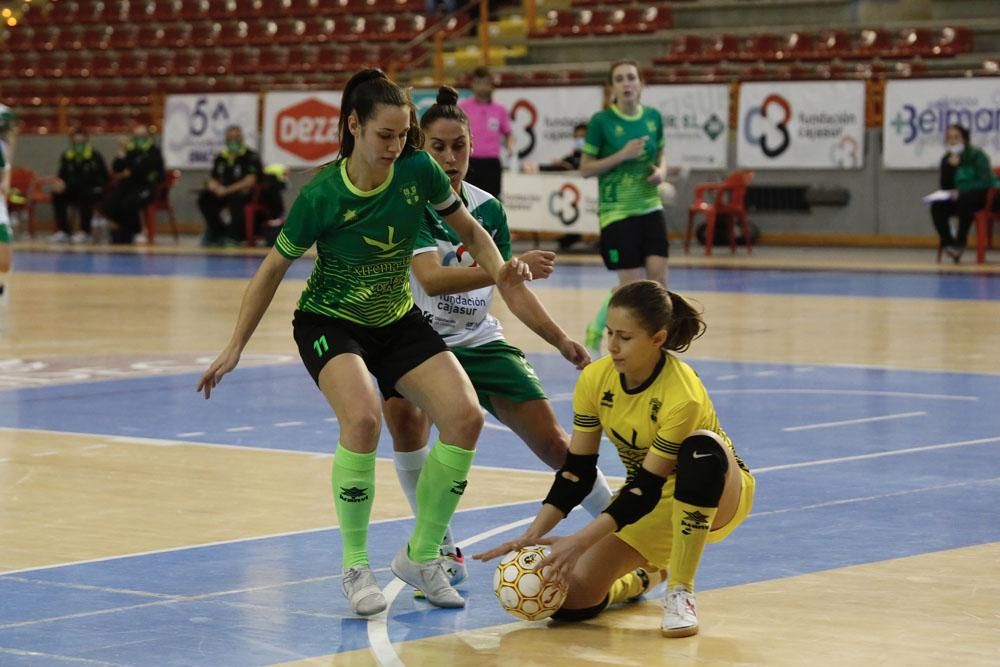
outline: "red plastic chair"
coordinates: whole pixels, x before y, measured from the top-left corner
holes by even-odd
[[[25,216],[25,224],[29,237],[34,235],[34,210],[36,205],[51,201],[51,189],[59,179],[53,176],[39,176],[31,170],[23,167],[13,167],[11,173],[11,189],[16,191],[20,196],[13,200],[8,197],[8,208],[10,212],[23,212]]]
[[[251,191],[251,197],[244,206],[245,240],[246,245],[250,247],[254,247],[256,243],[256,217],[258,213],[263,213],[268,214],[271,212],[259,201],[265,185],[261,183],[257,183]],[[279,218],[274,218],[274,220],[282,220]]]
[[[748,253],[752,252],[751,245],[751,234],[745,206],[745,198],[748,187],[754,175],[752,171],[741,170],[732,172],[723,182],[702,183],[695,187],[695,201],[689,208],[688,224],[684,245],[685,254],[689,252],[696,217],[700,214],[705,215],[706,225],[705,254],[711,256],[716,222],[719,215],[723,215],[727,218],[731,252],[735,254],[736,248],[735,223],[739,219]],[[705,198],[710,192],[714,195],[710,201]]]
[[[988,248],[992,249],[993,243],[993,223],[1000,222],[1000,211],[995,206],[1000,203],[1000,187],[992,187],[988,192],[985,207],[975,214],[977,263],[981,264],[985,263],[986,252]],[[994,174],[1000,179],[1000,167],[994,167]]]
[[[158,185],[153,198],[147,205],[145,210],[147,243],[152,246],[155,242],[157,215],[161,211],[167,213],[175,243],[179,243],[179,234],[175,217],[170,200],[170,192],[180,179],[182,173],[177,169],[168,171],[164,180]]]

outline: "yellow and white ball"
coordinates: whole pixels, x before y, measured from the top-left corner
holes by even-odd
[[[519,619],[532,621],[548,618],[560,608],[565,600],[568,590],[565,582],[551,580],[546,577],[547,567],[541,564],[549,552],[548,546],[527,546],[517,551],[512,551],[505,555],[498,564],[493,581],[495,593],[502,607],[509,613]]]

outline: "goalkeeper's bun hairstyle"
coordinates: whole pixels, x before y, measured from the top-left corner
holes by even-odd
[[[469,119],[463,110],[458,106],[459,94],[455,89],[449,86],[441,86],[438,90],[435,104],[428,108],[424,113],[420,122],[421,128],[426,129],[435,121],[441,119],[454,120],[468,127]]]

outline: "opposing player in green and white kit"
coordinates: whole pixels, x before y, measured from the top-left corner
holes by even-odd
[[[613,63],[609,71],[612,101],[609,107],[595,114],[590,120],[581,158],[580,172],[585,177],[599,176],[599,199],[600,249],[606,268],[617,272],[619,286],[641,279],[655,280],[666,288],[669,246],[661,196],[657,187],[666,179],[663,161],[664,139],[662,118],[658,110],[639,104],[643,83],[636,61],[627,60]],[[587,328],[586,343],[593,350],[599,350],[606,322],[609,292],[595,318]]]
[[[293,319],[293,331],[303,362],[334,411],[340,426],[340,439],[334,459],[332,481],[343,549],[343,589],[355,614],[367,616],[385,610],[386,601],[368,563],[367,532],[375,489],[375,453],[380,431],[381,404],[368,373],[374,375],[384,398],[399,393],[419,406],[437,426],[439,435],[417,483],[418,506],[414,533],[391,562],[394,575],[423,591],[429,601],[440,607],[464,607],[465,601],[450,584],[438,548],[465,488],[483,418],[473,388],[461,366],[413,303],[408,273],[418,231],[425,224],[423,212],[429,203],[446,219],[494,281],[512,312],[558,347],[565,357],[582,367],[590,357],[556,325],[523,281],[531,272],[517,259],[505,263],[492,240],[452,191],[448,177],[431,157],[419,149],[422,142],[411,99],[379,69],[366,69],[354,75],[343,90],[340,124],[341,157],[321,170],[295,201],[276,243],[248,285],[231,341],[199,380],[207,399],[224,375],[233,369],[292,261],[316,243],[318,257]]]
[[[570,437],[560,425],[536,375],[521,350],[505,341],[500,322],[489,313],[495,288],[488,272],[478,267],[460,238],[431,207],[426,212],[429,224],[418,235],[412,266],[412,289],[415,304],[448,345],[470,377],[481,405],[517,434],[542,461],[555,470],[564,464]],[[468,171],[472,143],[467,116],[457,104],[458,93],[446,85],[439,90],[437,101],[421,118],[425,148],[450,177],[452,189],[495,242],[505,260],[511,257],[510,234],[503,205],[491,194],[462,180]],[[413,509],[417,507],[417,481],[427,456],[430,421],[415,404],[399,397],[387,398],[382,410],[393,439],[397,474]],[[449,531],[441,545],[453,586],[465,578],[464,560]],[[606,508],[612,494],[600,471],[593,492],[581,503],[594,517]],[[518,258],[531,266],[533,277],[545,277],[551,273],[554,253],[531,250]]]
[[[14,128],[15,117],[10,108],[4,105],[0,105],[0,305],[5,304],[9,296],[9,288],[5,281],[12,268],[13,259],[11,246],[12,236],[7,200],[10,191],[13,154]]]

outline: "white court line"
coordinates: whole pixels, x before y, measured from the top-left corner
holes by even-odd
[[[243,432],[255,430],[255,427],[251,426],[243,426],[239,427],[235,427],[227,428],[224,431],[232,433],[239,432]]]
[[[923,446],[858,455],[809,461],[758,468],[754,468],[751,472],[755,475],[768,472],[783,470],[816,466],[901,455],[913,453],[939,450],[967,446],[1000,442],[1000,437],[986,438]]]
[[[370,618],[367,624],[369,644],[376,659],[382,667],[406,667],[393,647],[388,634],[388,614],[393,602],[406,585],[399,578],[394,578],[383,591],[387,605],[386,610]],[[457,546],[464,549],[468,546],[515,528],[529,524],[534,520],[534,515],[492,529],[478,534],[459,542]]]
[[[304,424],[306,422],[300,421],[289,421],[285,422],[274,423],[274,427],[284,427],[299,426]]]
[[[1000,477],[988,479],[939,485],[876,495],[843,499],[789,508],[759,512],[751,512],[747,519],[799,511],[857,503],[924,492],[978,485],[993,484],[1000,482]]]
[[[928,413],[922,411],[917,412],[899,413],[887,415],[839,421],[819,423],[783,428],[782,431],[787,432],[794,432],[815,429],[874,422],[913,417],[920,416],[924,416]]]
[[[63,655],[24,650],[2,647],[0,647],[0,654],[5,654],[19,657],[40,658],[52,658],[60,662],[73,663],[78,663],[86,665],[96,665],[108,667],[120,667],[121,663],[115,663]]]
[[[813,389],[784,389],[780,388],[768,389],[715,389],[711,390],[711,395],[728,394],[758,394],[762,395],[775,394],[829,395],[868,396],[879,396],[909,398],[922,398],[940,400],[967,401],[980,401],[979,397],[975,396],[944,394],[931,394],[908,392],[861,390]]]
[[[47,451],[43,452],[37,452],[30,455],[33,457],[47,457],[56,455],[60,452],[54,451]]]
[[[176,437],[180,438],[191,437],[201,436],[205,435],[205,431],[198,431],[194,432],[190,432],[180,433],[176,434]]]
[[[510,428],[502,424],[494,424],[488,421],[484,421],[483,428],[508,432],[512,432]]]

